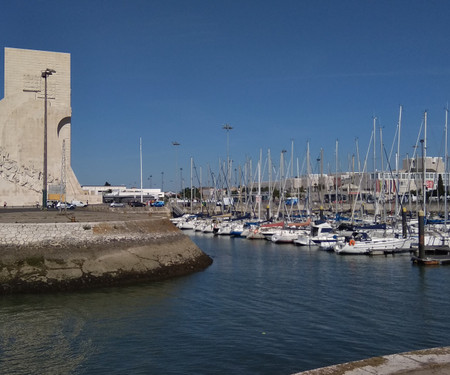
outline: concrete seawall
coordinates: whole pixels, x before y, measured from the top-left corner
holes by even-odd
[[[292,375],[445,375],[450,374],[450,347],[434,348],[370,358],[359,361],[345,363],[297,373]]]
[[[0,293],[37,292],[71,290],[158,280],[179,276],[202,270],[212,264],[212,259],[201,251],[193,242],[166,219],[150,219],[125,220],[123,221],[43,223],[3,223],[0,227]]]

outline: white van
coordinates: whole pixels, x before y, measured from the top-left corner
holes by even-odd
[[[76,200],[72,200],[71,204],[76,207],[86,207],[87,205],[86,203]]]

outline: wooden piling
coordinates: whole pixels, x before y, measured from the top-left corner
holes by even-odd
[[[419,237],[419,242],[418,246],[419,250],[419,259],[424,259],[425,257],[425,250],[424,231],[424,211],[420,210],[418,214]]]

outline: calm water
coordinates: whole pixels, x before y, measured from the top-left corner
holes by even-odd
[[[288,374],[309,369],[368,357],[418,349],[450,345],[450,267],[445,266],[425,268],[412,265],[408,255],[388,257],[344,256],[287,245],[275,245],[266,241],[252,241],[192,234],[192,238],[205,252],[214,258],[214,264],[202,273],[154,284],[70,294],[0,297],[0,373],[11,374]]]

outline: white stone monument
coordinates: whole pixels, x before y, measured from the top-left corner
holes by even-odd
[[[44,159],[44,140],[45,80],[41,74],[48,68],[56,72],[47,77],[47,187],[49,201],[56,198],[55,193],[65,192],[63,199],[70,201],[74,199],[95,201],[85,195],[71,167],[71,75],[70,54],[53,52],[10,48],[5,48],[5,58],[4,97],[0,102],[0,203],[7,202],[7,206],[24,206],[42,204]],[[63,148],[65,151],[63,159]]]

